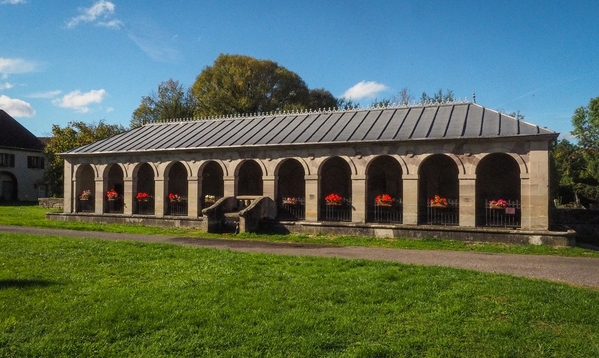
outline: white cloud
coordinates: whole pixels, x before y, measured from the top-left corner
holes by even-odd
[[[115,109],[112,107],[108,107],[106,110],[107,113],[113,112]]]
[[[344,92],[341,97],[344,98],[355,100],[366,98],[374,98],[378,93],[389,90],[389,87],[383,84],[372,81],[361,81]]]
[[[17,59],[6,58],[0,57],[0,74],[6,76],[12,74],[16,74],[23,73],[32,72],[36,70],[38,66],[35,62],[25,60],[16,58]]]
[[[0,4],[24,4],[27,2],[24,0],[4,0],[0,2]]]
[[[42,99],[53,98],[57,96],[63,92],[59,90],[52,90],[54,91],[39,92],[33,93],[27,96],[27,97],[32,98],[38,98]]]
[[[121,21],[116,19],[106,22],[98,22],[97,25],[103,27],[104,27],[112,29],[122,29],[120,28],[124,27],[124,23]]]
[[[156,61],[161,62],[172,62],[176,61],[179,57],[179,52],[170,45],[169,41],[164,39],[160,37],[152,37],[148,36],[142,37],[137,36],[131,33],[127,34],[131,40],[145,53],[151,58]]]
[[[53,104],[63,108],[69,108],[81,113],[85,113],[89,112],[89,105],[93,103],[101,103],[106,93],[104,89],[98,90],[92,90],[86,93],[81,93],[81,91],[77,90],[69,93],[60,98],[53,100]]]
[[[107,18],[114,14],[115,9],[115,5],[110,1],[100,0],[95,3],[92,7],[80,10],[81,14],[78,16],[74,17],[68,21],[66,26],[69,28],[73,28],[81,23],[85,23],[94,22],[99,18]]]
[[[4,95],[0,95],[0,108],[9,114],[14,117],[31,117],[35,115],[35,111],[30,104],[24,101],[17,99],[13,99],[9,97]]]
[[[0,90],[9,89],[13,88],[14,86],[11,84],[7,82],[3,83],[0,83]]]

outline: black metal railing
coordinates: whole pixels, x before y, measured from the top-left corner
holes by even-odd
[[[171,201],[169,202],[168,211],[168,215],[179,216],[187,216],[188,214],[188,205],[187,201]]]
[[[136,200],[136,208],[135,212],[136,214],[149,215],[154,215],[155,209],[154,205],[154,201],[151,199],[144,199],[140,200]]]
[[[441,205],[427,202],[427,213],[426,224],[433,225],[459,225],[459,199],[447,199],[447,205]]]
[[[336,204],[330,203],[326,203],[321,206],[321,220],[326,221],[351,222],[351,216],[352,208],[350,199],[346,199],[341,202]]]
[[[401,200],[395,200],[390,203],[381,203],[374,201],[373,205],[369,206],[368,211],[368,221],[372,222],[381,223],[397,223],[401,224],[403,221],[403,209]]]
[[[91,199],[79,199],[78,202],[77,212],[92,213],[95,211],[94,199],[90,198]]]
[[[292,199],[284,199],[279,202],[277,217],[283,220],[305,220],[305,198],[294,198]]]
[[[121,198],[118,198],[114,199],[106,199],[106,203],[105,210],[106,213],[123,213],[123,199]]]
[[[494,227],[521,227],[521,203],[517,200],[507,200],[503,206],[499,206],[493,203],[489,200],[485,200],[485,226]]]

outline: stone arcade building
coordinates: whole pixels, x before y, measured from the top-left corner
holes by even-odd
[[[61,220],[116,221],[171,225],[202,226],[208,231],[220,230],[237,217],[241,231],[255,230],[260,225],[295,232],[332,232],[390,236],[431,236],[494,241],[498,235],[509,241],[527,242],[568,243],[568,235],[549,231],[549,150],[559,134],[467,101],[410,106],[289,113],[257,114],[241,117],[178,120],[167,123],[149,123],[113,137],[63,153],[65,160],[64,214],[54,217]],[[325,201],[331,193],[343,199],[335,203]],[[117,197],[110,201],[105,194],[113,188]],[[384,193],[393,199],[385,202],[376,199]],[[447,204],[431,202],[437,194]],[[500,199],[506,200],[503,207],[492,204]],[[89,198],[80,198],[84,191],[89,191]]]

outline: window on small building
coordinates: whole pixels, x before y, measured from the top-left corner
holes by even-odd
[[[27,161],[28,159],[28,168],[35,169],[44,169],[44,158],[42,157],[32,156],[28,156]]]
[[[15,167],[15,155],[13,154],[4,153],[0,153],[0,167]]]

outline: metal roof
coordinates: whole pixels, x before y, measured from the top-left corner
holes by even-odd
[[[6,148],[21,149],[35,151],[40,151],[44,149],[44,144],[37,137],[24,127],[7,113],[4,110],[0,109],[0,148]]]
[[[148,124],[100,141],[68,151],[66,155],[179,150],[256,147],[311,144],[316,145],[367,142],[455,139],[511,137],[553,135],[557,137],[557,133],[475,104],[466,102],[394,107],[290,113],[262,114],[243,117],[230,117],[215,119],[196,119]]]

